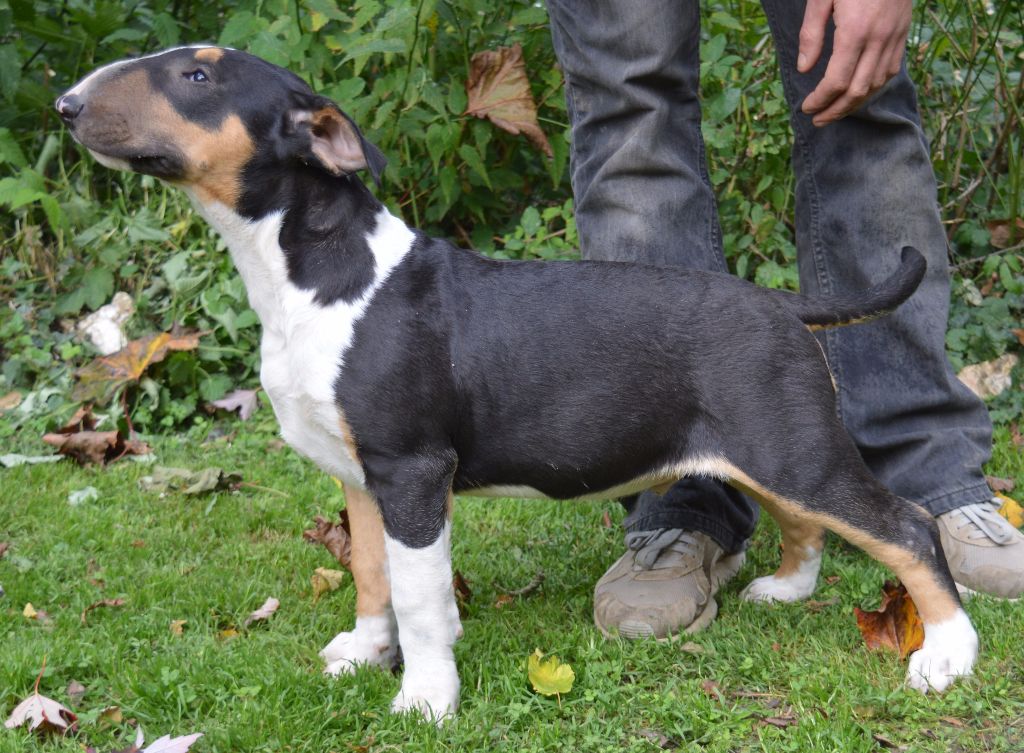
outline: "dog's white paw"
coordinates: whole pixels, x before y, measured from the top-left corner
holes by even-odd
[[[741,598],[754,602],[793,602],[808,598],[814,591],[815,581],[793,577],[787,578],[779,578],[773,575],[757,578],[745,587],[741,593]]]
[[[978,637],[965,612],[958,610],[954,617],[942,623],[925,624],[925,638],[922,648],[910,656],[907,685],[923,693],[931,691],[942,692],[948,688],[957,677],[970,675],[978,653]]]
[[[326,663],[324,672],[331,675],[350,674],[361,664],[390,668],[394,663],[397,653],[397,643],[393,619],[383,617],[358,617],[354,631],[340,633],[319,653]]]
[[[407,675],[403,678],[401,690],[392,702],[392,712],[397,713],[415,711],[421,714],[425,719],[439,725],[454,715],[457,709],[460,682],[453,662],[450,667],[444,668],[438,667],[430,678],[412,678]]]

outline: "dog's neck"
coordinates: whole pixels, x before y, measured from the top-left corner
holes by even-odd
[[[250,303],[266,329],[281,329],[285,312],[301,300],[303,306],[363,308],[394,266],[411,250],[415,235],[402,220],[394,216],[356,179],[310,180],[297,181],[286,177],[260,195],[240,202],[241,212],[215,201],[202,201],[196,193],[185,189],[199,212],[223,237],[246,286]]]

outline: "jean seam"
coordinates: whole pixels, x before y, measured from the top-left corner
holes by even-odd
[[[946,492],[931,496],[918,503],[924,506],[934,517],[970,504],[975,504],[990,500],[993,496],[991,490],[985,482],[981,482],[974,484],[968,485]],[[980,494],[977,499],[973,498],[976,493]],[[955,499],[955,503],[950,502]]]
[[[811,255],[820,291],[826,297],[834,294],[821,236],[820,221],[821,215],[819,189],[813,167],[813,148],[806,134],[805,126],[798,122],[799,112],[794,101],[790,106],[790,120],[794,135],[794,146],[799,155],[807,177],[810,217],[809,228]],[[841,422],[843,415],[843,380],[842,355],[839,341],[832,331],[825,330],[825,341],[826,359],[836,382],[836,410]],[[776,44],[779,59],[779,72],[785,89],[795,92],[788,66],[784,63],[782,46]],[[780,28],[771,3],[764,3],[763,7],[771,27]]]

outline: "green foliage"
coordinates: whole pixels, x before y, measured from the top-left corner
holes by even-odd
[[[70,140],[51,109],[56,96],[89,71],[106,62],[181,43],[208,41],[243,48],[297,72],[317,90],[339,102],[389,158],[381,198],[413,224],[501,258],[575,258],[578,254],[568,175],[569,135],[561,84],[543,8],[529,0],[493,4],[482,0],[353,0],[245,0],[239,3],[154,0],[46,3],[41,0],[0,0],[0,215],[2,246],[0,289],[0,396],[13,389],[33,395],[27,408],[0,426],[0,435],[64,409],[73,370],[95,355],[71,333],[73,322],[125,290],[137,304],[128,332],[133,337],[177,324],[207,332],[197,353],[176,353],[124,398],[134,423],[144,430],[205,425],[207,419],[194,408],[237,384],[256,382],[258,325],[220,241],[196,218],[183,195],[149,178],[115,173],[100,167]],[[1018,346],[1006,317],[1020,316],[1020,235],[993,246],[988,221],[1013,221],[1021,215],[1021,18],[1010,2],[986,6],[979,0],[941,0],[917,8],[908,52],[939,176],[941,202],[950,226],[953,256],[965,281],[956,290],[985,290],[981,303],[957,296],[950,347],[954,360],[964,363]],[[701,69],[709,175],[718,195],[727,259],[739,275],[773,287],[796,287],[789,124],[774,52],[762,8],[753,0],[718,0],[704,8]],[[521,43],[531,87],[555,156],[547,158],[527,141],[465,114],[469,59],[479,50]]]

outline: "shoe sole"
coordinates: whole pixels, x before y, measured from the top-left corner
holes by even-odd
[[[685,628],[677,633],[662,637],[654,636],[653,631],[645,634],[640,627],[633,633],[623,631],[619,628],[608,629],[599,621],[595,613],[593,622],[601,634],[608,639],[614,639],[619,638],[629,640],[654,640],[660,643],[670,643],[676,640],[682,635],[691,635],[704,629],[714,620],[718,612],[717,602],[712,596],[701,613]]]
[[[965,601],[973,598],[977,596],[990,598],[1013,603],[1020,601],[1022,597],[1004,597],[975,590],[960,583],[954,581],[956,587],[961,599]]]

